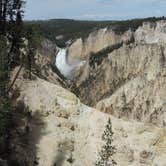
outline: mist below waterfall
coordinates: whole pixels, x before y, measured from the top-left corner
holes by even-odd
[[[79,70],[79,67],[85,63],[85,61],[75,60],[71,61],[73,62],[69,64],[67,58],[67,49],[60,49],[57,55],[56,56],[56,60],[55,64],[56,66],[59,70],[66,78],[71,79],[74,77],[74,73],[78,68]]]

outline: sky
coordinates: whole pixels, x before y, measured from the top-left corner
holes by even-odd
[[[166,16],[166,0],[27,0],[26,6],[25,9],[25,19],[28,20],[42,20],[46,19],[65,18],[70,19],[91,20],[120,20],[136,18],[142,18],[156,16]]]

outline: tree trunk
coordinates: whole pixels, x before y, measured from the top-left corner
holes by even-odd
[[[6,26],[7,16],[8,4],[8,0],[4,0],[3,8],[2,17],[2,30],[5,35],[6,30]]]

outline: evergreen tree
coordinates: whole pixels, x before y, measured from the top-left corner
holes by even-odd
[[[0,35],[0,81],[1,79],[0,86],[0,96],[5,96],[6,94],[6,87],[8,80],[8,58],[7,60],[8,56],[7,57],[8,53],[7,50],[8,52],[7,40],[5,36]]]
[[[35,64],[34,65],[35,59],[34,60],[36,52],[36,51],[39,44],[40,38],[39,40],[39,36],[35,27],[31,26],[32,27],[28,27],[26,30],[26,34],[25,34],[28,41],[27,56],[25,59],[25,67],[28,69],[29,73],[29,77],[31,80],[31,76],[32,68]]]
[[[23,14],[23,9],[25,2],[22,0],[0,0],[0,34],[8,36],[9,42],[12,42],[11,47],[8,54],[8,65],[12,67],[18,65],[21,59],[20,58],[20,52],[19,48],[21,47],[22,39],[22,32],[23,24],[22,20]]]
[[[116,153],[116,149],[112,144],[113,140],[113,136],[112,127],[111,119],[109,117],[108,124],[107,122],[106,128],[102,136],[102,139],[105,143],[105,145],[103,145],[101,151],[100,151],[98,159],[95,164],[97,166],[112,166],[116,165],[116,163],[113,159],[112,156]]]
[[[10,107],[8,96],[6,92],[8,87],[9,77],[7,61],[8,62],[7,56],[8,54],[7,50],[8,52],[7,40],[5,36],[0,35],[0,69],[0,154],[3,153],[3,152],[5,148],[5,142],[7,133],[7,129],[9,117]]]
[[[3,157],[7,144],[6,144],[8,132],[7,133],[9,123],[10,113],[11,107],[8,88],[9,88],[9,74],[11,70],[12,64],[12,62],[19,64],[22,61],[17,57],[20,57],[20,51],[22,36],[21,37],[22,25],[22,13],[23,13],[22,9],[24,2],[21,0],[0,0],[0,158]]]
[[[9,14],[10,19],[9,22],[9,26],[10,42],[12,43],[11,46],[9,53],[9,65],[12,67],[14,67],[18,65],[22,62],[22,59],[20,49],[22,46],[22,37],[23,21],[22,22],[23,13],[24,13],[22,9],[24,6],[25,2],[21,0],[13,0],[13,3],[10,5],[11,7]]]

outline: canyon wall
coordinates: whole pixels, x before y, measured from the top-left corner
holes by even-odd
[[[92,166],[94,165],[102,146],[105,143],[101,140],[108,118],[111,118],[114,133],[113,140],[113,144],[116,148],[116,154],[113,156],[118,166],[150,166],[154,165],[163,166],[166,162],[166,141],[165,129],[156,126],[130,120],[128,121],[114,117],[84,105],[80,101],[76,96],[67,90],[59,86],[39,78],[33,74],[34,80],[29,80],[25,79],[26,70],[23,69],[17,79],[13,89],[20,92],[15,101],[16,109],[13,113],[13,129],[10,133],[10,148],[9,146],[10,153],[9,157],[12,164],[34,166],[34,165],[45,166]]]
[[[90,33],[88,37],[84,39],[80,38],[73,42],[69,48],[69,57],[71,57],[85,59],[89,56],[91,52],[95,53],[109,46],[124,42],[124,43],[130,40],[134,37],[135,41],[139,43],[150,43],[148,44],[156,43],[160,41],[166,41],[166,23],[165,19],[160,21],[154,22],[145,22],[139,27],[134,31],[130,30],[130,27],[128,31],[124,32],[117,32],[108,27],[107,27],[103,29],[97,30],[91,33]]]
[[[38,71],[33,72],[31,81],[27,76],[27,70],[23,68],[20,73],[13,87],[13,101],[15,109],[12,113],[13,114],[9,142],[9,160],[16,165],[62,166],[93,166],[97,158],[103,144],[102,137],[108,118],[111,118],[114,135],[113,136],[113,143],[117,150],[113,157],[119,166],[164,166],[166,162],[166,61],[166,21],[151,22],[145,23],[135,31],[129,30],[123,33],[116,33],[112,30],[107,28],[91,33],[87,39],[77,39],[68,49],[67,60],[68,64],[72,64],[73,60],[80,61],[84,60],[85,62],[80,68],[76,76],[72,81],[66,80],[57,68],[53,68],[52,64],[55,64],[55,58],[58,48],[47,41],[43,44],[42,48],[35,57]],[[16,68],[11,75],[11,81],[19,69]],[[84,105],[86,104],[95,107],[94,108]],[[70,89],[75,93],[69,92]]]
[[[78,39],[70,46],[68,50],[69,50],[68,55],[69,53],[69,58],[86,59],[89,55],[92,52],[96,53],[97,52],[104,48],[109,46],[112,45],[122,42],[122,41],[125,42],[131,39],[132,37],[132,33],[130,30],[126,32],[123,34],[117,34],[113,31],[111,29],[105,28],[97,31],[95,31],[89,34],[88,38],[84,39],[84,40],[80,38],[81,39]]]
[[[161,126],[165,126],[166,116],[166,44],[166,21],[160,21],[155,23],[145,23],[134,32],[132,32],[132,39],[128,39],[125,41],[121,39],[119,44],[114,41],[112,45],[111,41],[106,44],[110,46],[95,53],[89,53],[87,59],[86,57],[87,64],[82,70],[79,78],[76,78],[77,87],[73,90],[85,104],[96,106],[99,110],[114,114],[117,117],[121,117],[129,119],[134,119],[140,121],[149,122]],[[123,38],[128,32],[126,32],[120,36]],[[99,39],[98,35],[96,35],[96,44]],[[90,52],[93,47],[87,50]],[[103,40],[103,36],[101,35],[101,41]],[[115,34],[110,37],[114,38]],[[102,46],[105,46],[104,41]],[[87,41],[89,41],[88,37]]]

